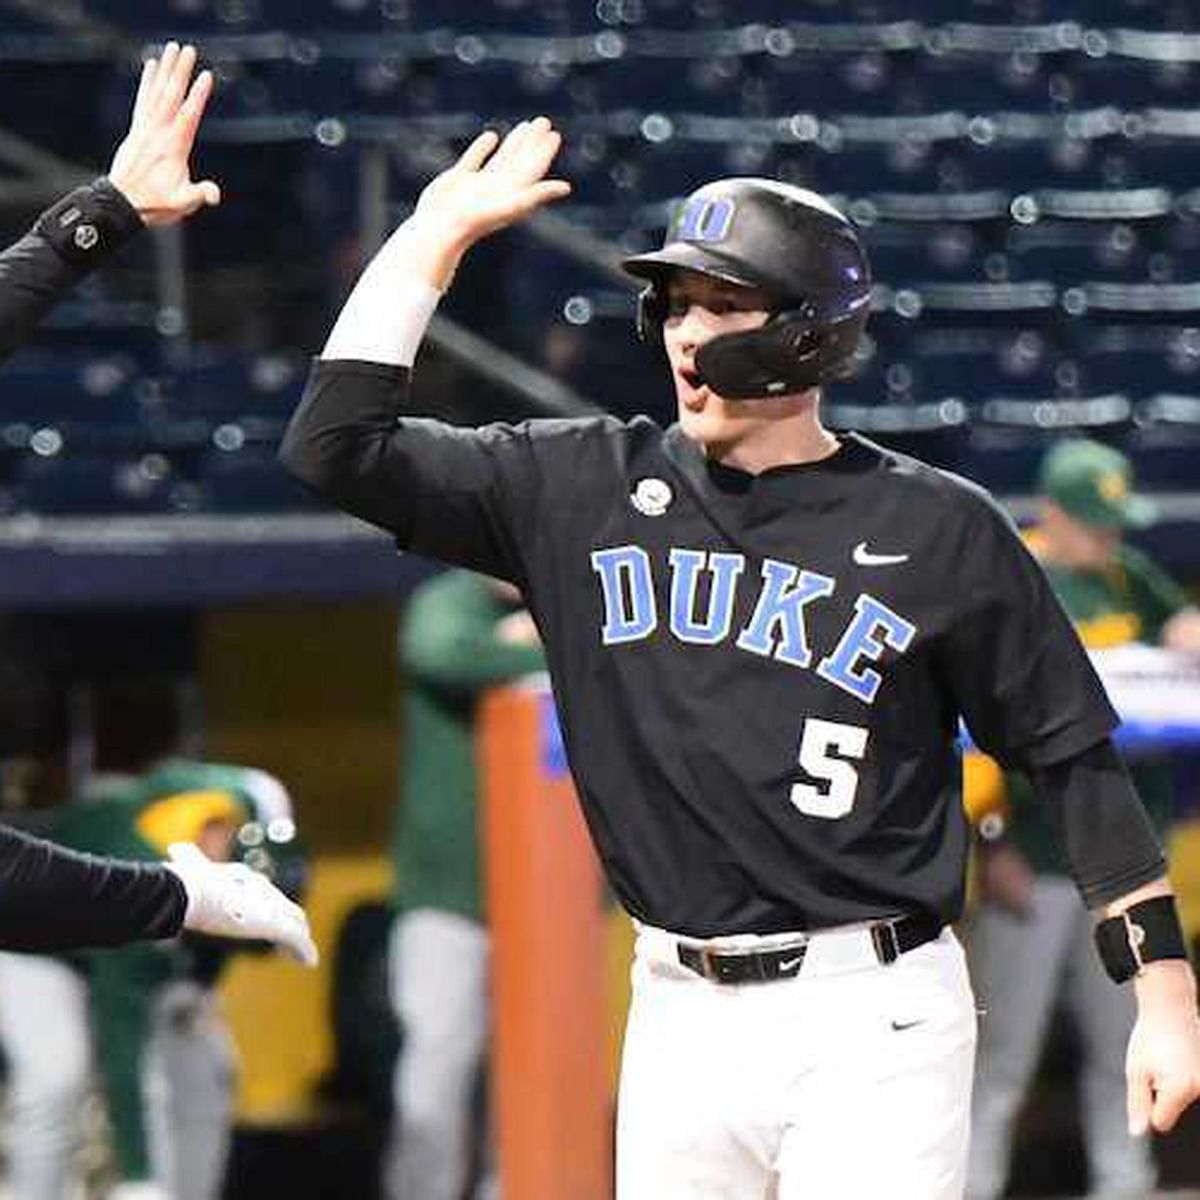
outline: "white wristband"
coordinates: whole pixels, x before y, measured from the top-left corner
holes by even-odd
[[[351,359],[396,366],[411,366],[424,333],[441,297],[441,292],[427,282],[400,273],[389,252],[392,245],[390,241],[366,268],[341,311],[320,356],[322,360]]]

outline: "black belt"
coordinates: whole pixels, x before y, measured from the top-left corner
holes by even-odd
[[[679,960],[684,966],[714,982],[728,984],[767,982],[795,977],[800,971],[809,943],[805,940],[790,946],[764,951],[723,951],[679,943],[676,948]],[[871,938],[879,963],[883,966],[895,961],[900,955],[937,938],[943,927],[941,922],[931,916],[904,916],[874,923],[865,929]],[[818,936],[823,931],[815,930],[811,936]]]

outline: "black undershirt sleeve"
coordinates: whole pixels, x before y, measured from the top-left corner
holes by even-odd
[[[41,215],[29,233],[0,254],[0,359],[6,357],[28,337],[35,326],[64,295],[87,274],[103,264],[144,226],[139,214],[109,181],[102,177],[69,193]]]
[[[117,945],[137,940],[168,938],[180,932],[187,906],[187,895],[181,880],[168,868],[158,864],[126,862],[78,853],[0,825],[0,949],[31,952],[45,952]]]
[[[410,372],[405,368],[350,360],[318,361],[281,445],[280,457],[288,471],[335,506],[390,531],[401,548],[519,583],[523,580],[520,546],[522,525],[527,529],[536,519],[527,428],[497,424],[468,429],[405,414]]]
[[[1110,738],[1106,738],[1079,754],[1051,764],[1028,768],[1029,776],[1041,798],[1072,875],[1088,908],[1098,908],[1166,874],[1165,855],[1124,763]]]
[[[1006,767],[1029,770],[1042,764],[1064,762],[1109,736],[1120,722],[1077,634],[1040,565],[1028,551],[1009,519],[990,498],[967,507],[973,519],[964,525],[960,548],[964,583],[955,620],[941,647],[942,672],[977,746]]]

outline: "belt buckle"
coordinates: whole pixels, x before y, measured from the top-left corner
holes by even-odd
[[[699,952],[705,978],[717,983],[737,982],[728,975],[726,965],[744,959],[746,955],[733,951],[724,951],[708,947],[700,947]]]
[[[888,920],[872,925],[870,931],[874,949],[881,965],[889,965],[900,957],[901,949],[894,921]]]

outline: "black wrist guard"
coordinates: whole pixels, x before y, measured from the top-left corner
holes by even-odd
[[[77,268],[87,270],[99,264],[143,227],[142,219],[125,197],[106,177],[100,177],[91,183],[75,189],[44,212],[35,223],[34,230],[47,239],[60,256]]]
[[[1188,958],[1185,940],[1172,896],[1160,896],[1132,905],[1121,914],[1101,921],[1095,926],[1095,940],[1101,960],[1110,977],[1117,983],[1123,983],[1137,975],[1145,964],[1155,961]]]

